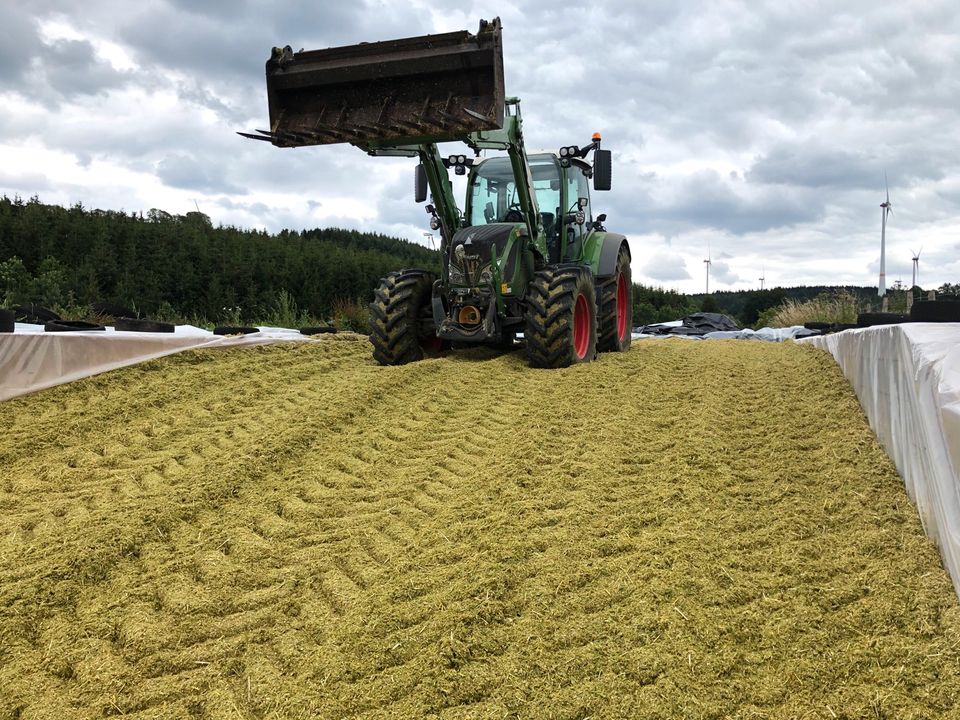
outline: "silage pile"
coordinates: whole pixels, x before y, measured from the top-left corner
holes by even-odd
[[[888,459],[873,438],[848,386],[828,354],[790,344],[646,342],[590,365],[552,372],[526,369],[520,352],[499,357],[480,350],[399,368],[375,367],[365,341],[333,340],[327,343],[185,353],[0,404],[0,718],[157,717],[719,718],[724,717],[948,718],[960,700],[960,612],[950,584]]]

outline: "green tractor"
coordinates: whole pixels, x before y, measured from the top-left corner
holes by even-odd
[[[625,236],[605,231],[603,213],[593,218],[589,184],[597,191],[611,189],[611,152],[602,149],[599,133],[585,146],[569,145],[554,152],[525,153],[519,99],[504,96],[500,20],[481,21],[477,35],[464,31],[307,52],[275,47],[266,67],[271,129],[243,136],[287,147],[350,142],[374,156],[406,156],[419,158],[415,176],[416,202],[426,202],[432,229],[441,232],[441,276],[419,269],[398,270],[383,278],[371,306],[370,338],[377,363],[397,366],[441,353],[453,345],[484,344],[510,348],[521,331],[531,367],[558,368],[593,360],[597,351],[627,351],[631,342],[632,294],[629,246]],[[449,174],[467,175],[466,210],[458,208]],[[463,142],[475,155],[440,154],[439,142]],[[506,155],[481,157],[483,151],[506,151]]]

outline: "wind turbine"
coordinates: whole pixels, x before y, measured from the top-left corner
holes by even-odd
[[[765,275],[765,269],[762,265],[762,274],[760,278],[759,278],[761,285],[761,291],[765,290],[764,289]]]
[[[918,264],[920,255],[922,252],[922,245],[918,252],[914,252],[911,250],[913,265],[913,276],[912,280],[911,289],[917,285],[917,280],[919,276]]]
[[[708,243],[708,258],[703,261],[706,267],[706,294],[709,294],[709,290],[710,268],[712,262],[710,258],[710,249]]]
[[[886,294],[885,277],[885,230],[887,217],[892,211],[891,209],[892,205],[889,199],[889,190],[887,180],[886,171],[884,174],[885,179],[886,201],[880,205],[882,212],[881,241],[880,268],[878,288],[878,296],[882,297]]]

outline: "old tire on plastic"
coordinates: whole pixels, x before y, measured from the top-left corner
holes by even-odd
[[[597,336],[596,295],[592,276],[588,268],[580,266],[546,267],[535,274],[528,291],[524,333],[528,360],[531,367],[544,368],[559,368],[593,360],[596,354]]]
[[[233,335],[242,335],[255,333],[259,332],[259,328],[247,326],[218,326],[213,329],[213,334],[218,336]]]
[[[0,309],[0,333],[13,333],[15,330],[16,313],[11,309]]]
[[[337,328],[333,326],[313,326],[309,327],[303,327],[298,330],[302,335],[309,336],[321,334],[332,334],[337,332]]]
[[[90,308],[94,315],[99,318],[112,318],[116,319],[123,318],[131,319],[137,317],[137,313],[132,309],[117,303],[97,301],[90,304]]]
[[[52,320],[44,323],[44,332],[67,332],[90,331],[105,331],[105,326],[95,323],[85,321],[63,320]]]
[[[115,320],[114,327],[116,331],[137,332],[166,333],[175,333],[175,324],[144,319],[124,317],[120,317]]]
[[[857,326],[861,328],[883,325],[896,324],[910,321],[910,316],[898,313],[882,312],[868,312],[866,313],[859,313],[857,321]]]
[[[29,303],[30,304],[18,305],[13,308],[16,317],[16,321],[31,324],[38,324],[42,325],[48,322],[61,319],[59,315],[50,309],[35,304]]]
[[[615,270],[612,276],[603,280],[599,285],[600,305],[597,350],[601,352],[623,352],[630,348],[632,336],[632,283],[630,265],[630,257],[625,247],[620,247]]]
[[[370,341],[373,346],[373,357],[380,365],[401,365],[439,354],[449,346],[438,338],[432,329],[432,287],[436,276],[424,270],[410,269],[389,273],[381,282],[374,295],[374,300],[370,305]]]

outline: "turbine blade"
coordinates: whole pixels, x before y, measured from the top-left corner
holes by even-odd
[[[889,190],[886,171],[884,171],[885,184],[886,194],[886,200],[889,205]]]

